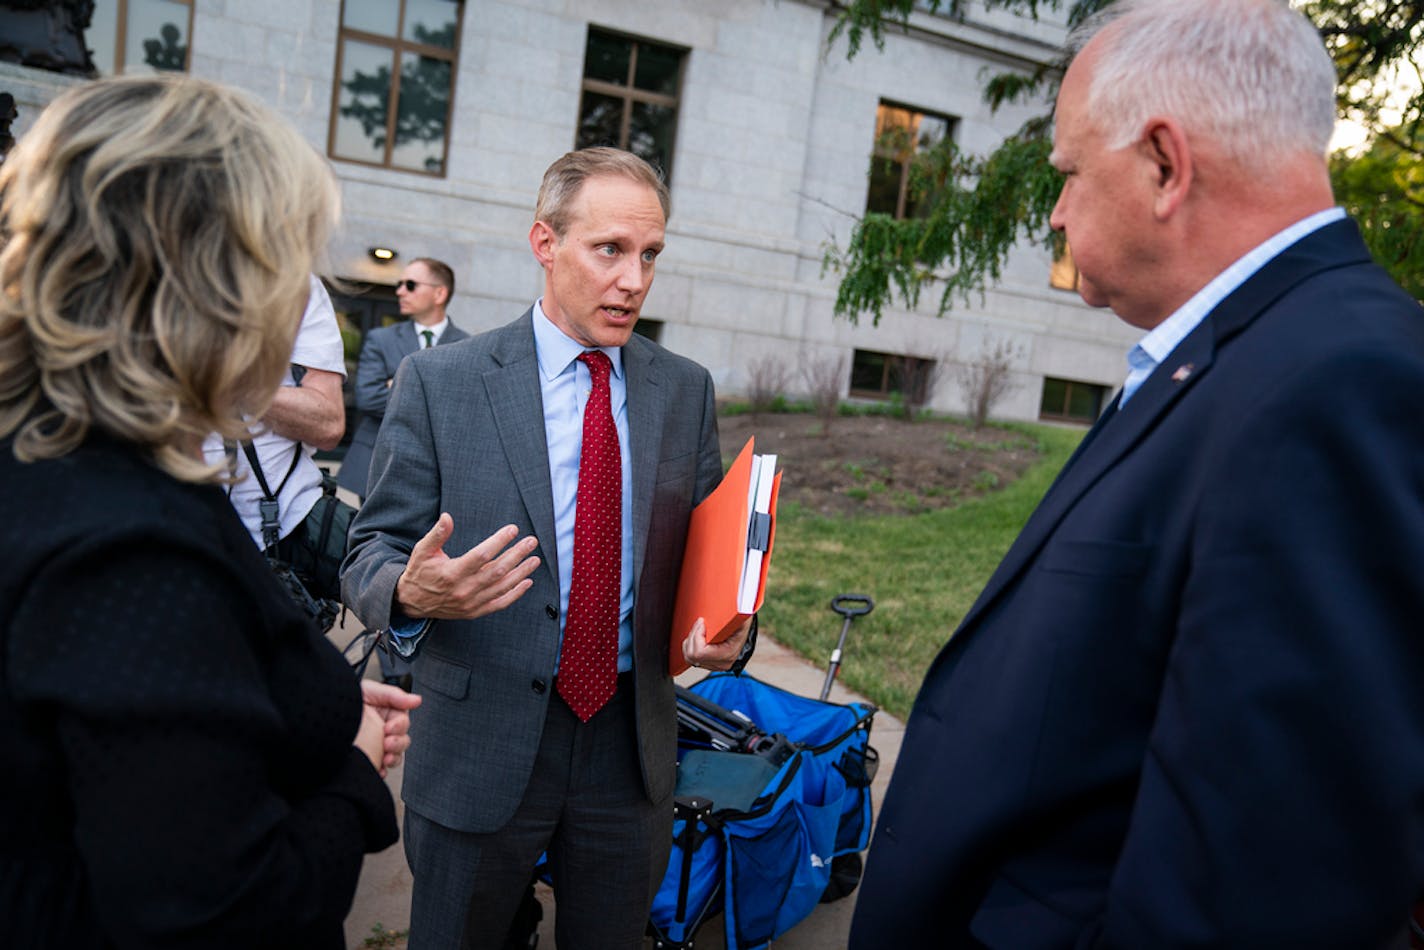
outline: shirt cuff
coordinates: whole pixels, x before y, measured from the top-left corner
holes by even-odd
[[[425,636],[433,625],[433,618],[412,619],[392,616],[390,620],[388,643],[391,649],[400,656],[407,659],[414,656]]]

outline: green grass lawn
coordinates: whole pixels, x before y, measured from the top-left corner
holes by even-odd
[[[853,621],[842,658],[841,681],[897,717],[906,717],[926,670],[963,616],[1085,432],[1026,424],[1012,426],[1036,441],[1041,457],[1022,478],[993,493],[950,508],[917,515],[829,519],[789,505],[779,511],[775,550],[760,620],[766,634],[825,668],[844,620],[828,608],[832,597],[849,592],[873,597],[875,610]]]

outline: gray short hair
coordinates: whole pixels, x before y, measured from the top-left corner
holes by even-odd
[[[1115,149],[1133,143],[1150,115],[1170,115],[1180,121],[1188,132],[1207,136],[1244,167],[1264,174],[1281,153],[1326,154],[1334,128],[1336,72],[1314,25],[1282,0],[1118,0],[1070,33],[1067,48],[1075,56],[1094,36],[1103,35],[1086,108]]]
[[[657,195],[666,222],[671,212],[669,191],[659,172],[639,156],[627,151],[611,147],[597,146],[569,152],[557,160],[546,170],[537,199],[535,215],[537,221],[544,221],[559,239],[566,233],[573,201],[588,178],[602,176],[619,176],[647,186]]]

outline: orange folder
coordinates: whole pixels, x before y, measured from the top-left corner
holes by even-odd
[[[709,643],[720,642],[730,636],[762,605],[775,530],[775,511],[782,473],[777,472],[772,479],[769,503],[759,524],[753,524],[753,506],[748,498],[752,488],[754,438],[750,437],[716,489],[692,511],[670,632],[669,670],[675,676],[689,667],[683,657],[682,644],[698,617],[704,618]],[[752,609],[739,611],[738,601],[748,556],[761,557]]]

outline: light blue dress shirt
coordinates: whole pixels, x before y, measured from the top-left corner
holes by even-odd
[[[549,459],[556,529],[555,550],[560,592],[560,628],[562,633],[572,576],[574,531],[583,413],[593,383],[587,366],[576,358],[587,349],[555,327],[542,310],[542,298],[533,305],[533,324]],[[629,672],[632,666],[633,548],[632,544],[631,469],[627,413],[626,382],[619,347],[600,348],[611,360],[610,389],[611,408],[619,438],[622,473],[622,538],[618,672]],[[432,622],[398,617],[394,611],[390,628],[396,653],[410,657]]]
[[[1118,405],[1120,410],[1152,373],[1216,306],[1280,253],[1309,234],[1346,216],[1342,208],[1332,208],[1314,214],[1283,230],[1244,255],[1200,290],[1181,307],[1141,339],[1128,354],[1129,372],[1123,386]]]
[[[575,516],[584,409],[593,383],[587,366],[576,358],[587,349],[553,324],[542,310],[542,298],[534,304],[534,330],[550,468],[556,532],[556,558],[559,578],[561,631],[567,612],[572,573]],[[631,471],[626,381],[619,347],[601,348],[613,364],[610,380],[611,407],[619,439],[622,470],[622,566],[620,586],[619,673],[632,669],[633,546],[632,541]]]

